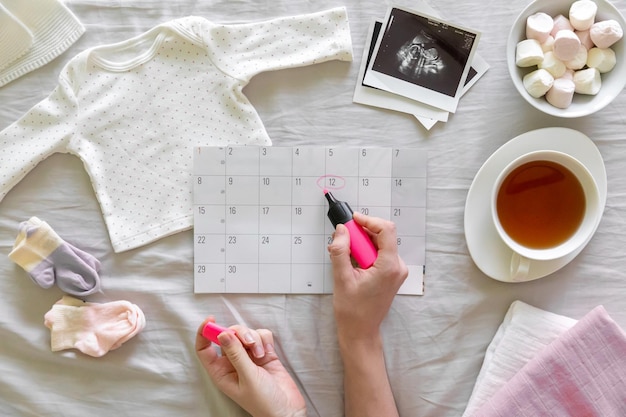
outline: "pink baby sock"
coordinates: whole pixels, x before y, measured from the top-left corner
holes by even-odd
[[[100,263],[96,258],[64,241],[45,221],[33,217],[27,221],[21,222],[19,226],[19,232],[9,258],[22,267],[38,285],[44,288],[49,288],[55,284],[66,293],[81,296],[92,294],[100,290],[100,279],[99,275]]]
[[[102,303],[90,303],[68,296],[64,296],[44,315],[44,322],[51,332],[51,351],[57,351],[75,348],[88,355],[95,357],[101,357],[111,350],[116,349],[140,332],[145,326],[145,317],[141,309],[136,305],[124,300]]]

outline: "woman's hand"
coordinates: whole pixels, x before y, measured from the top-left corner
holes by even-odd
[[[379,218],[366,216],[356,212],[353,219],[368,232],[378,250],[378,255],[374,264],[368,269],[354,268],[350,258],[350,238],[348,230],[342,225],[337,225],[332,242],[328,247],[333,269],[334,281],[334,308],[339,338],[352,340],[376,337],[379,332],[380,325],[386,315],[397,292],[408,275],[408,269],[398,254],[395,223]]]
[[[230,327],[234,332],[223,331],[218,337],[222,352],[222,356],[202,334],[203,327],[209,321],[214,322],[213,317],[208,317],[199,328],[196,337],[196,351],[198,358],[217,387],[254,417],[306,417],[306,404],[294,381],[283,366],[275,352],[272,332],[265,329],[252,330],[238,325]]]
[[[395,226],[392,222],[355,213],[353,219],[368,232],[378,250],[377,259],[369,269],[354,268],[350,258],[350,238],[348,230],[342,225],[337,225],[333,240],[328,249],[333,267],[334,283],[334,308],[340,352],[344,367],[344,404],[346,417],[397,417],[398,413],[386,370],[380,327],[391,306],[394,297],[408,275],[408,270],[402,259],[398,256]]]

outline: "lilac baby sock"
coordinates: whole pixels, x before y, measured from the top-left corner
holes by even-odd
[[[59,288],[67,293],[80,296],[85,296],[100,290],[100,279],[99,275],[100,263],[96,258],[64,241],[45,221],[33,217],[29,220],[20,223],[18,235],[12,251],[8,255],[10,259],[22,267],[38,285],[44,288],[49,288],[56,283]]]
[[[102,303],[95,303],[85,302],[69,296],[64,296],[44,315],[44,322],[51,332],[51,351],[57,351],[75,348],[88,355],[95,357],[101,357],[111,350],[119,348],[122,344],[136,335],[145,327],[145,317],[141,309],[136,305],[124,300]]]

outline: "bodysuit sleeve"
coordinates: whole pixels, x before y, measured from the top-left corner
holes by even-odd
[[[203,39],[215,65],[231,76],[246,81],[261,72],[315,64],[330,60],[352,61],[352,44],[346,9],[341,7],[315,13],[285,17],[265,21],[240,24],[221,24],[207,23],[204,33],[200,35]]]
[[[77,107],[74,95],[67,81],[61,76],[59,83],[50,95],[32,108],[18,120],[0,132],[0,201],[4,198],[8,192],[40,162],[54,153],[66,151],[67,144],[74,128],[74,122],[77,111]]]

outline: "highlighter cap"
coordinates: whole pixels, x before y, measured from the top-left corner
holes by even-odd
[[[212,322],[207,322],[202,331],[203,337],[218,345],[220,345],[218,337],[222,332],[227,331],[234,333],[234,330],[220,326]]]
[[[347,202],[341,201],[336,200],[330,192],[326,192],[325,196],[329,203],[329,209],[327,215],[330,221],[335,228],[337,224],[343,224],[347,223],[353,219],[353,211]]]

